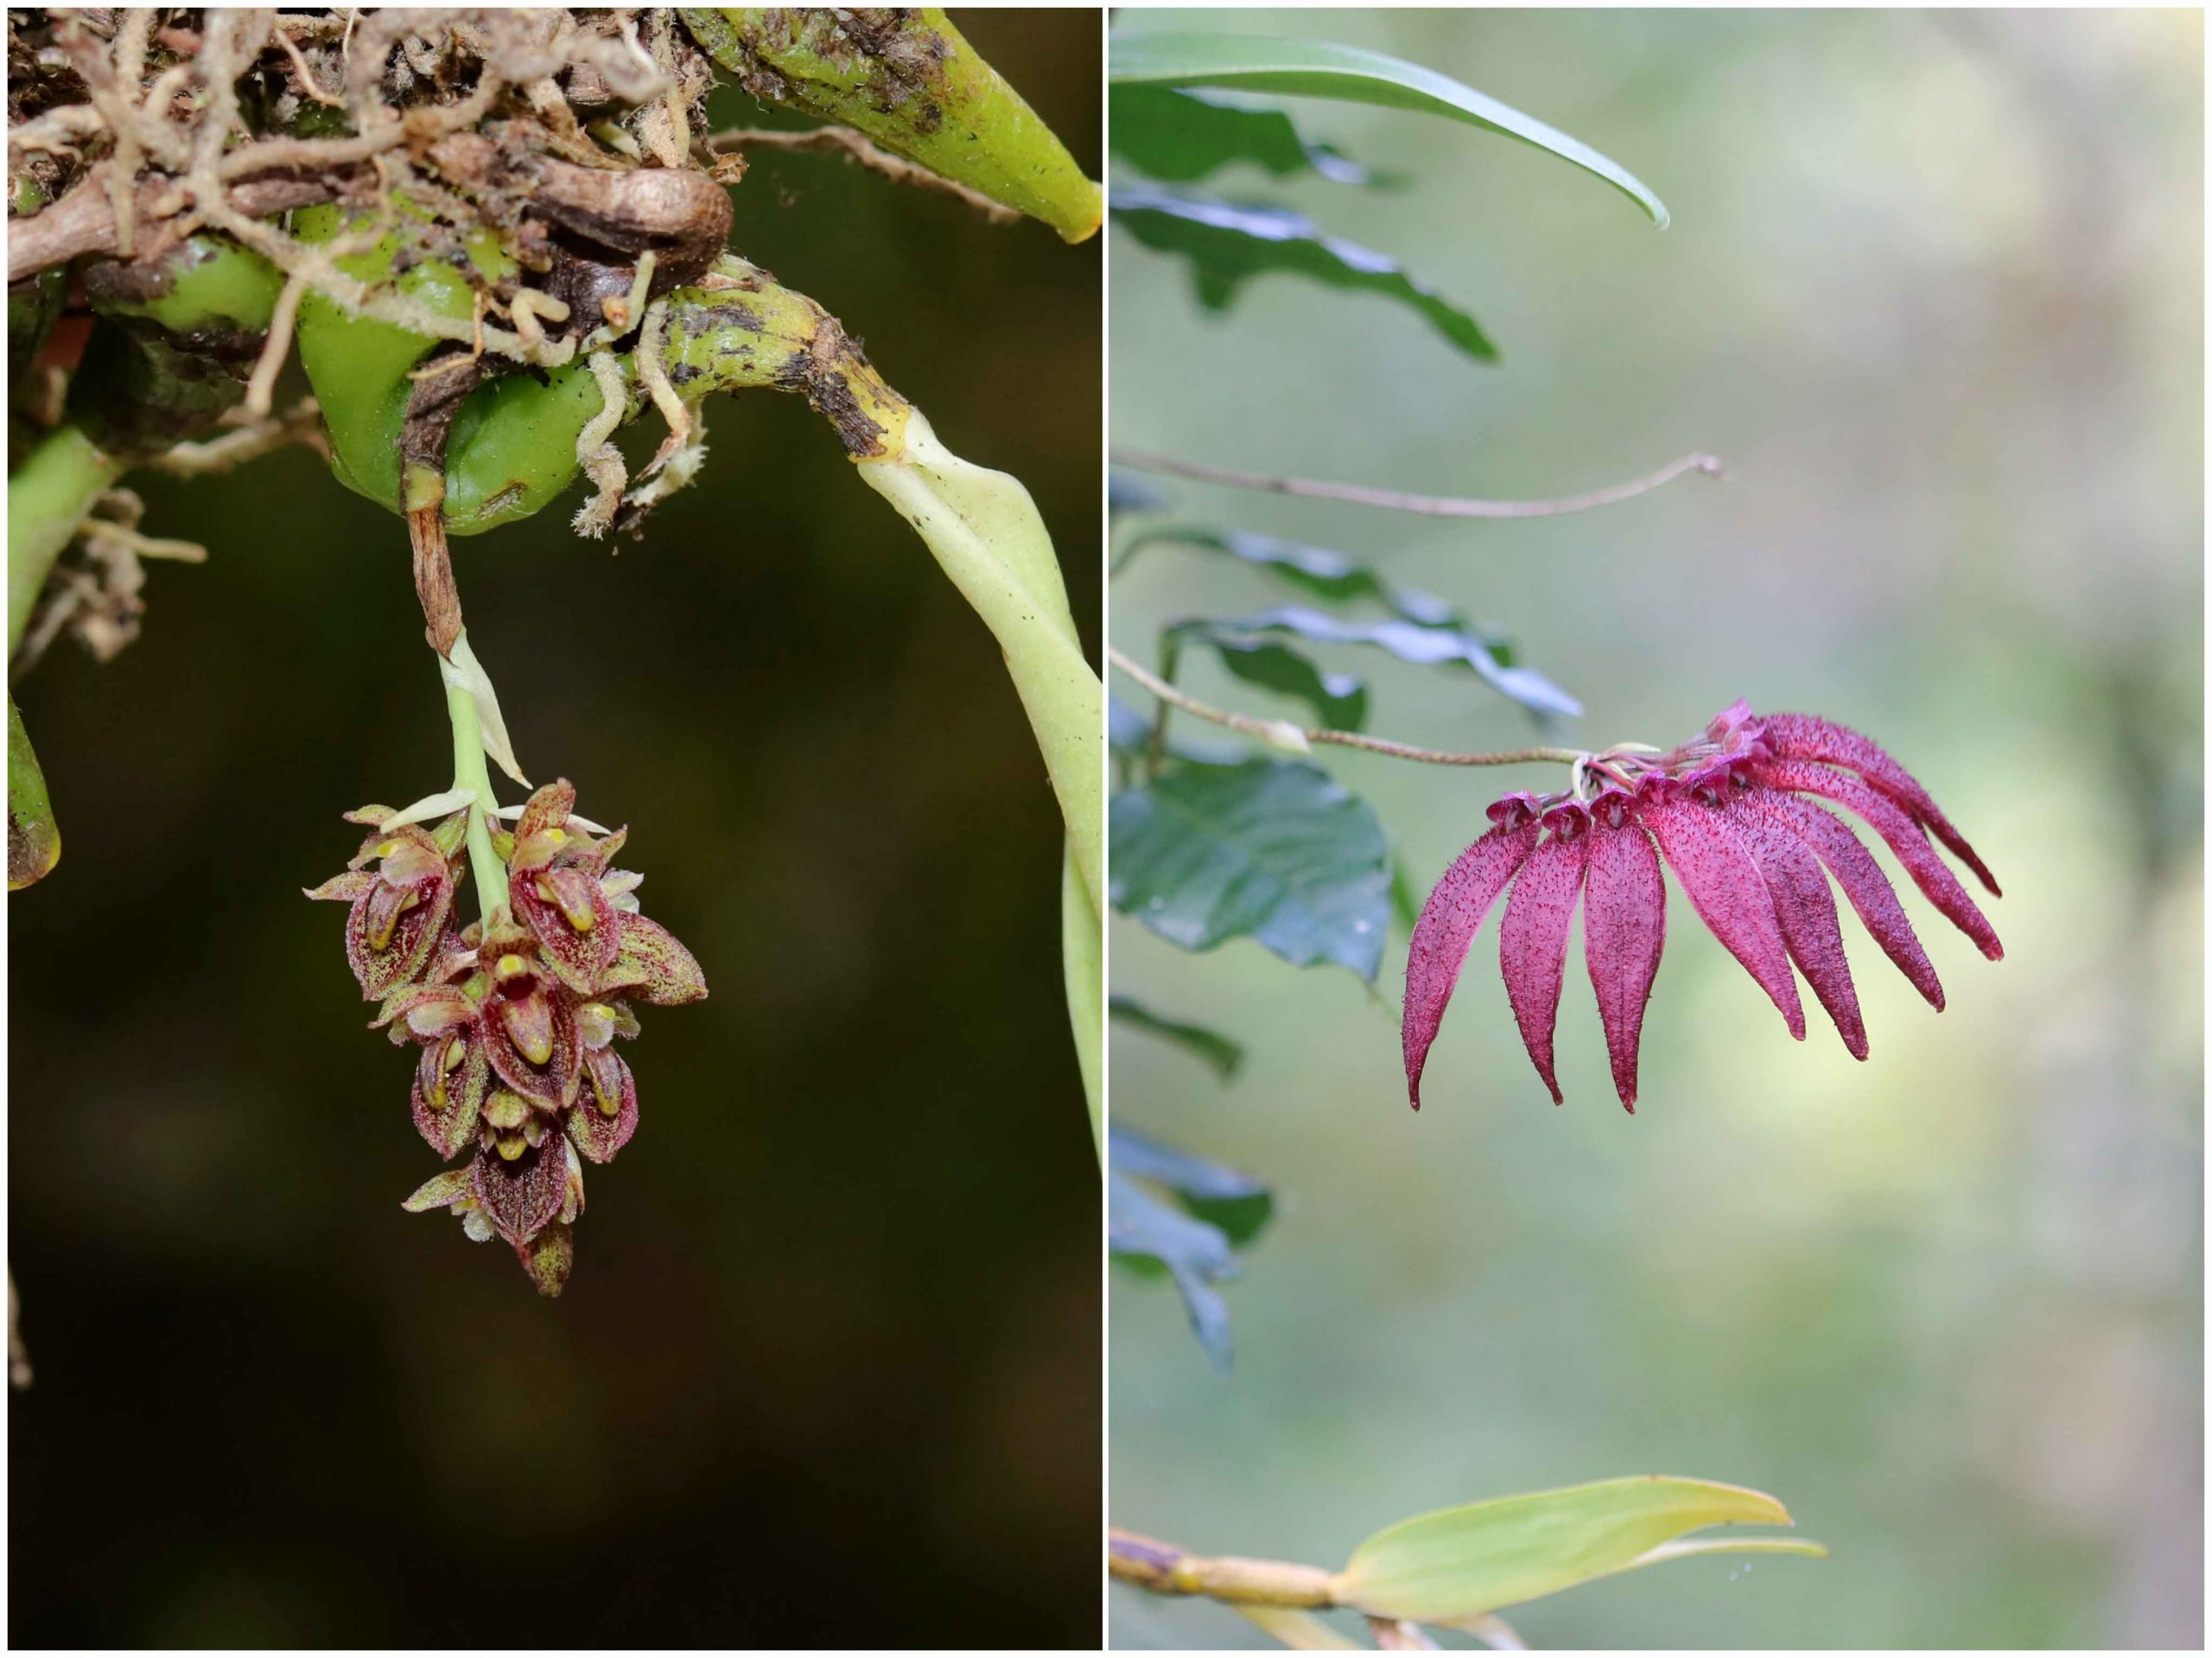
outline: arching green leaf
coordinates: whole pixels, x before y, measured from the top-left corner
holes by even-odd
[[[1325,98],[1446,117],[1519,140],[1551,152],[1604,180],[1630,197],[1663,230],[1669,214],[1657,196],[1624,168],[1562,132],[1433,70],[1364,48],[1323,41],[1271,39],[1239,34],[1115,34],[1109,41],[1109,86],[1214,86],[1278,94]]]

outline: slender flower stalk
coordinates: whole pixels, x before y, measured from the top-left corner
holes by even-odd
[[[1500,929],[1500,968],[1525,1047],[1555,1102],[1561,1098],[1554,1068],[1553,1038],[1573,913],[1582,905],[1586,962],[1605,1028],[1618,1096],[1634,1111],[1641,1026],[1665,941],[1664,865],[1672,867],[1696,915],[1746,969],[1801,1041],[1807,1031],[1795,975],[1802,974],[1854,1058],[1867,1057],[1866,1035],[1827,879],[1831,873],[1878,944],[1932,1006],[1943,1007],[1942,989],[1887,879],[1848,826],[1818,801],[1848,807],[1879,835],[1925,896],[1993,961],[2004,954],[1994,929],[1930,843],[1941,841],[1995,894],[1994,877],[1916,779],[1878,745],[1851,729],[1806,715],[1758,716],[1740,702],[1717,716],[1697,739],[1662,753],[1626,745],[1576,759],[1569,792],[1510,795],[1488,809],[1493,827],[1464,852],[1433,888],[1413,931],[1402,1038],[1409,1097],[1417,1110],[1425,1063],[1476,931],[1499,899],[1510,893]]]

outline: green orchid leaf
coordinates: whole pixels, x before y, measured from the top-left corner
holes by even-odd
[[[1317,643],[1357,644],[1376,646],[1408,663],[1425,666],[1465,667],[1500,693],[1538,715],[1580,715],[1581,705],[1538,671],[1510,664],[1503,647],[1469,632],[1448,627],[1422,626],[1395,619],[1364,622],[1348,620],[1300,607],[1282,607],[1245,618],[1215,619],[1208,625],[1218,633],[1230,638],[1265,633],[1289,633]]]
[[[1129,538],[1122,555],[1124,566],[1144,549],[1156,545],[1179,545],[1217,552],[1257,566],[1310,596],[1334,605],[1369,600],[1382,604],[1406,620],[1424,626],[1467,629],[1466,619],[1446,600],[1395,584],[1339,552],[1254,532],[1174,524],[1145,530]],[[1493,653],[1506,660],[1503,649],[1493,644]]]
[[[1229,672],[1243,683],[1303,702],[1322,727],[1356,731],[1363,728],[1369,695],[1364,683],[1356,677],[1326,672],[1300,651],[1236,624],[1193,619],[1173,624],[1163,634],[1163,659],[1168,659],[1184,642],[1194,641],[1212,647]]]
[[[1109,86],[1220,87],[1263,93],[1331,98],[1447,118],[1529,143],[1582,168],[1630,196],[1662,230],[1669,221],[1667,209],[1654,193],[1620,165],[1562,132],[1433,70],[1364,48],[1323,41],[1281,40],[1240,35],[1159,33],[1113,35],[1109,42]]]
[[[1245,283],[1271,271],[1297,275],[1341,289],[1377,293],[1413,308],[1457,348],[1478,360],[1495,360],[1497,352],[1470,314],[1409,276],[1389,257],[1323,234],[1304,216],[1283,208],[1262,205],[1240,205],[1172,193],[1147,186],[1120,185],[1113,192],[1109,208],[1116,221],[1146,247],[1188,258],[1196,294],[1203,307],[1217,311],[1229,308]]]
[[[1340,183],[1363,185],[1377,182],[1376,176],[1330,145],[1307,141],[1282,110],[1244,101],[1236,95],[1134,84],[1113,87],[1109,93],[1109,140],[1112,155],[1155,179],[1179,183],[1198,182],[1224,167],[1243,162],[1257,166],[1276,177],[1309,173]]]
[[[1109,1008],[1111,1018],[1179,1046],[1207,1065],[1223,1082],[1233,1079],[1245,1058],[1243,1045],[1230,1038],[1197,1024],[1173,1020],[1153,1012],[1131,998],[1117,994],[1109,999]]]
[[[1618,1479],[1471,1504],[1409,1519],[1380,1531],[1358,1546],[1334,1584],[1338,1602],[1376,1617],[1445,1623],[1456,1623],[1598,1579],[1676,1557],[1685,1551],[1676,1540],[1704,1528],[1727,1523],[1788,1526],[1794,1523],[1780,1502],[1756,1490],[1702,1480],[1646,1476]],[[1733,1545],[1772,1552],[1774,1543],[1796,1540],[1755,1537],[1697,1540],[1697,1552],[1719,1552]],[[1800,1545],[1793,1552],[1817,1552],[1819,1545]]]
[[[1380,826],[1370,807],[1319,769],[1303,762],[1262,759],[1228,765],[1172,760],[1157,777],[1115,796],[1109,810],[1109,902],[1168,942],[1192,951],[1207,951],[1232,938],[1249,937],[1297,967],[1335,962],[1370,982],[1378,970],[1389,921],[1389,854]]]

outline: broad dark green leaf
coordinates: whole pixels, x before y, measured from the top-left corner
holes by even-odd
[[[1135,185],[1116,185],[1109,201],[1114,219],[1146,246],[1188,258],[1198,298],[1208,309],[1226,309],[1244,283],[1262,274],[1278,272],[1300,276],[1339,289],[1376,293],[1413,308],[1456,347],[1478,359],[1494,360],[1498,353],[1471,315],[1407,274],[1392,258],[1368,248],[1324,235],[1303,215],[1276,206],[1231,204]]]
[[[1243,1063],[1245,1051],[1241,1044],[1224,1035],[1197,1024],[1168,1019],[1148,1009],[1131,998],[1116,994],[1109,999],[1109,1013],[1113,1019],[1160,1038],[1185,1051],[1210,1067],[1224,1082],[1233,1078]]]
[[[1370,807],[1317,768],[1301,762],[1262,759],[1230,765],[1173,761],[1157,777],[1115,796],[1109,808],[1109,899],[1116,908],[1182,949],[1205,952],[1232,938],[1249,937],[1297,967],[1334,962],[1370,982],[1377,972],[1389,919],[1389,858],[1381,828]]]
[[[1268,39],[1254,35],[1179,33],[1116,34],[1109,39],[1109,80],[1111,86],[1224,87],[1265,93],[1324,98],[1446,117],[1533,144],[1584,168],[1629,195],[1662,230],[1669,220],[1658,197],[1626,169],[1571,137],[1431,69],[1363,48],[1322,41]]]
[[[1160,544],[1184,545],[1225,554],[1262,568],[1279,579],[1325,602],[1343,604],[1369,600],[1383,605],[1407,620],[1426,626],[1467,627],[1464,616],[1445,600],[1395,584],[1339,552],[1254,532],[1179,525],[1146,530],[1128,539],[1121,556],[1124,564],[1146,548]],[[1505,653],[1493,644],[1493,650],[1503,660]]]
[[[1252,1239],[1272,1215],[1272,1197],[1264,1185],[1246,1175],[1116,1127],[1109,1130],[1108,1152],[1109,1243],[1110,1250],[1130,1264],[1166,1271],[1182,1298],[1195,1336],[1214,1369],[1226,1374],[1232,1358],[1229,1312],[1215,1285],[1236,1277],[1242,1267],[1235,1250]]]
[[[1257,166],[1277,176],[1309,172],[1337,182],[1361,185],[1376,181],[1371,174],[1331,146],[1306,140],[1286,111],[1247,103],[1230,95],[1133,84],[1112,89],[1109,95],[1109,140],[1112,155],[1156,179],[1179,183],[1201,181],[1222,168],[1241,162]]]
[[[1534,670],[1508,665],[1497,645],[1468,632],[1451,628],[1420,626],[1397,619],[1355,622],[1300,607],[1281,607],[1249,617],[1216,619],[1210,626],[1226,635],[1285,632],[1318,642],[1365,645],[1380,648],[1405,662],[1425,666],[1465,666],[1500,693],[1537,713],[1579,716],[1582,708],[1573,698]]]
[[[1211,646],[1230,674],[1247,683],[1303,702],[1322,727],[1354,731],[1363,729],[1369,696],[1364,682],[1357,677],[1325,671],[1303,652],[1234,623],[1224,624],[1200,619],[1175,623],[1163,632],[1163,657],[1183,644],[1193,641]]]

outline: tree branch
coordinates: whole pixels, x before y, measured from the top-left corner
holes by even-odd
[[[1440,751],[1346,731],[1300,727],[1288,721],[1271,721],[1217,708],[1192,698],[1109,645],[1105,653],[1112,664],[1162,701],[1192,715],[1281,745],[1287,735],[1308,744],[1321,743],[1351,747],[1402,759],[1440,765],[1474,766],[1538,763],[1573,764],[1583,758],[1583,751],[1566,747],[1541,746],[1484,753]]]
[[[1685,454],[1647,476],[1577,496],[1549,499],[1497,500],[1414,495],[1363,486],[1331,483],[1290,477],[1275,477],[1200,464],[1146,453],[1116,448],[1109,456],[1114,464],[1233,486],[1309,499],[1332,500],[1437,517],[1503,519],[1541,518],[1578,512],[1631,499],[1660,487],[1687,473],[1696,472],[1718,478],[1723,475],[1719,459],[1704,452]]]

